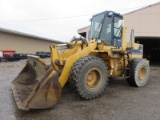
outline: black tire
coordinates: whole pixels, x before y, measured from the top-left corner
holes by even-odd
[[[141,87],[145,85],[146,85],[147,81],[148,83],[150,70],[149,67],[149,63],[144,59],[140,59],[134,58],[136,59],[132,59],[130,65],[130,78],[127,79],[127,82],[132,86],[137,87]]]
[[[73,65],[70,76],[70,83],[72,87],[77,95],[84,99],[93,99],[101,95],[105,88],[108,82],[108,75],[107,68],[103,61],[99,58],[94,56],[87,56],[85,57],[80,59]]]

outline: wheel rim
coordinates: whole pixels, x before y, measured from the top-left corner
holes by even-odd
[[[98,86],[100,84],[101,80],[102,76],[101,78],[101,73],[98,69],[94,68],[90,70],[87,72],[86,78],[87,86],[90,88],[94,88]]]
[[[140,68],[139,75],[140,80],[145,80],[147,72],[147,70],[145,66],[143,66]]]

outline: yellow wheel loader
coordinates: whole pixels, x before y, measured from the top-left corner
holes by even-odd
[[[88,100],[96,98],[101,95],[108,83],[109,79],[116,78],[122,78],[126,79],[131,86],[140,87],[146,85],[149,78],[149,62],[145,59],[143,59],[143,45],[132,42],[134,41],[127,42],[125,37],[126,35],[126,30],[125,26],[124,17],[121,15],[112,11],[107,11],[94,15],[91,20],[90,35],[90,41],[86,41],[85,39],[75,39],[68,43],[64,44],[54,45],[54,44],[50,46],[51,54],[51,66],[49,66],[40,58],[36,56],[28,56],[28,60],[26,65],[17,77],[12,82],[12,88],[14,97],[17,104],[18,108],[22,110],[37,109],[42,109],[49,108],[53,106],[57,103],[61,96],[62,89],[68,81],[69,82],[77,95],[84,99],[88,99]],[[66,49],[63,53],[59,53],[59,49]]]

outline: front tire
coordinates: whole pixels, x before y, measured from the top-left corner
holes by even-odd
[[[80,96],[81,98],[88,99],[93,99],[101,95],[105,88],[107,84],[108,80],[108,75],[107,68],[103,61],[99,58],[94,56],[87,56],[85,57],[80,59],[76,62],[72,68],[70,76],[71,76],[70,79],[71,86],[72,86],[76,94]]]
[[[144,59],[133,59],[132,61],[131,59],[130,68],[130,78],[127,79],[128,83],[132,86],[139,87],[145,86],[149,79],[149,72],[150,74],[149,63]]]

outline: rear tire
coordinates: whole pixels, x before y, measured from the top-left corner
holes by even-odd
[[[94,56],[87,56],[85,57],[80,59],[76,62],[72,68],[70,76],[70,81],[71,85],[73,88],[76,94],[80,96],[81,98],[86,99],[93,99],[101,95],[105,88],[107,84],[108,80],[108,75],[107,68],[103,61],[99,58]]]
[[[138,58],[131,60],[130,67],[130,78],[127,79],[127,81],[131,86],[140,87],[144,86],[148,82],[149,76],[150,71],[148,62],[144,59],[136,59]]]

